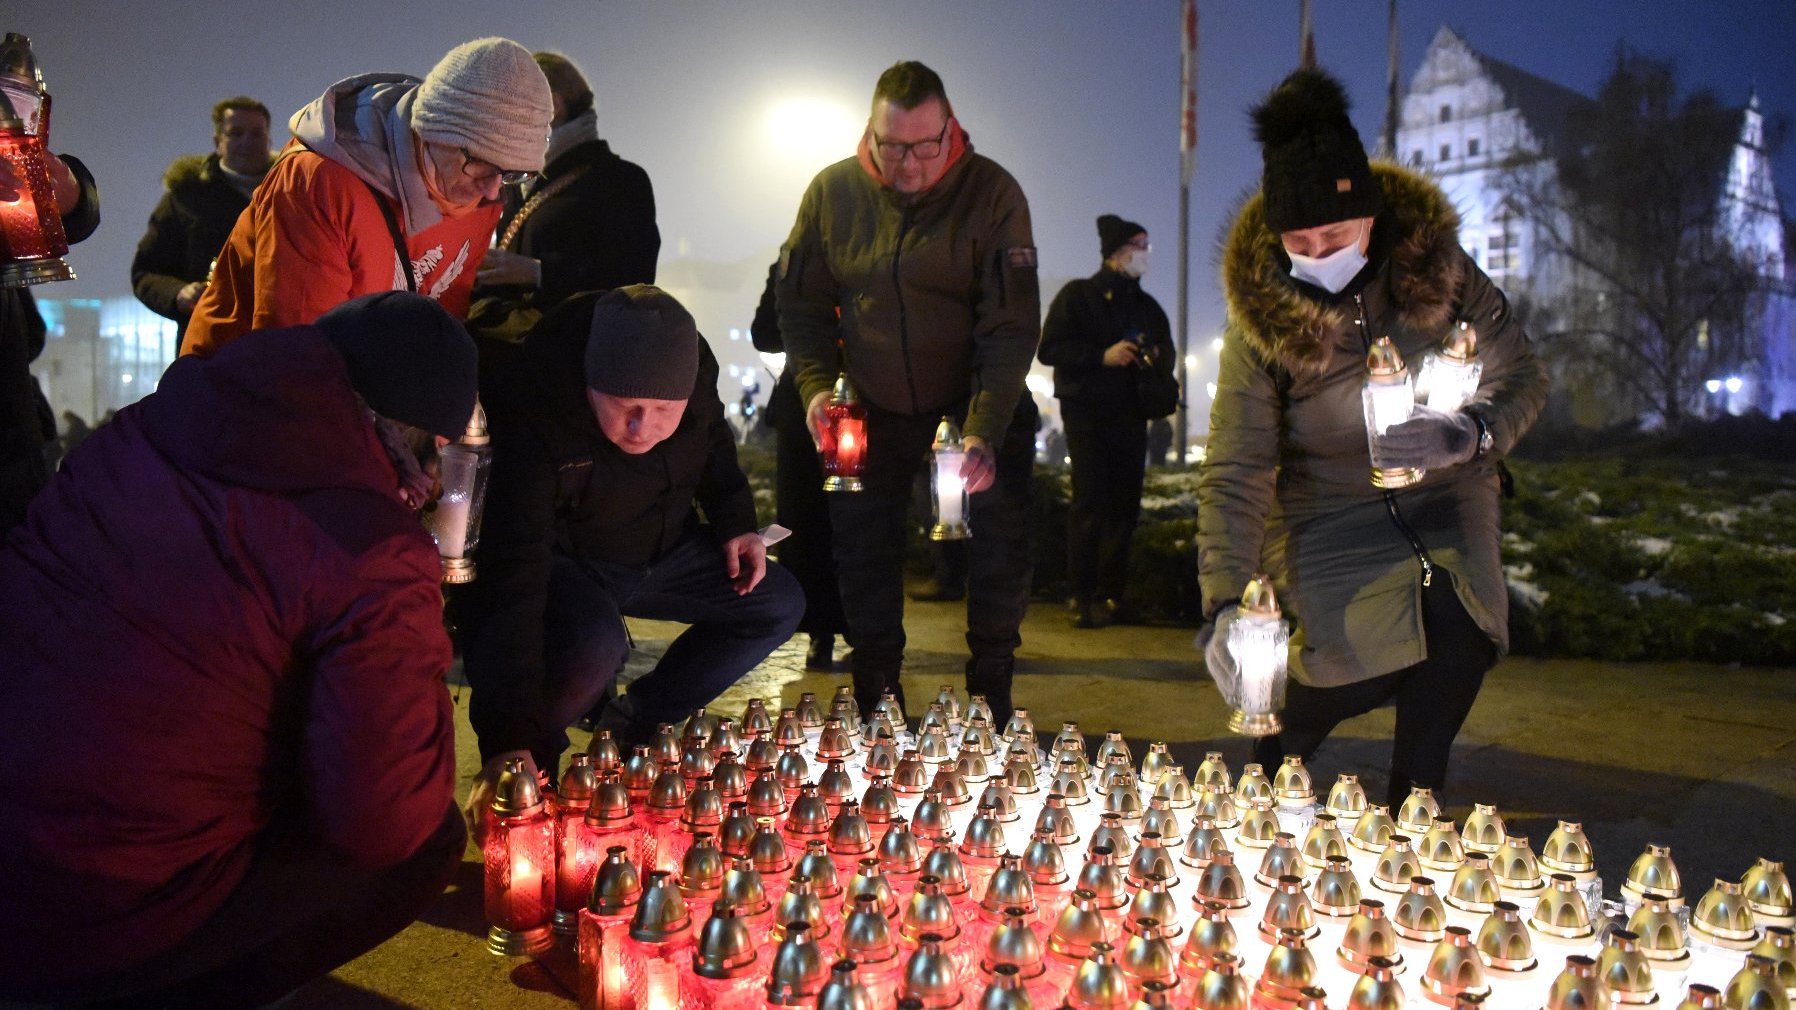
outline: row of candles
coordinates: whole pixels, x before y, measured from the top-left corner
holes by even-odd
[[[887,1010],[913,998],[923,1008],[1045,1006],[1117,1010],[1136,1004],[1204,1009],[1322,1007],[1333,992],[1355,1008],[1475,1002],[1564,1008],[1676,998],[1676,984],[1689,979],[1688,1005],[1786,1007],[1795,972],[1791,886],[1781,864],[1761,859],[1740,882],[1719,881],[1690,909],[1668,849],[1650,845],[1630,869],[1619,902],[1603,903],[1589,842],[1577,824],[1561,821],[1538,855],[1485,804],[1458,825],[1420,788],[1395,812],[1368,802],[1353,775],[1342,775],[1319,805],[1303,762],[1292,757],[1271,776],[1250,764],[1236,778],[1214,752],[1189,776],[1155,743],[1137,765],[1120,733],[1107,733],[1092,758],[1074,723],[1043,750],[1025,709],[999,735],[978,698],[964,711],[947,687],[912,734],[892,699],[863,722],[845,690],[825,717],[811,695],[775,719],[758,700],[737,720],[701,712],[626,757],[605,733],[571,763],[552,797],[518,767],[501,778],[485,849],[489,945],[496,953],[536,953],[572,935],[580,958],[582,1005],[612,1010],[812,1005]],[[1014,848],[1005,836],[1034,825]]]

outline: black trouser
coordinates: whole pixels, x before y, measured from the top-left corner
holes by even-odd
[[[451,803],[436,831],[416,853],[395,866],[379,869],[359,867],[300,832],[265,838],[242,882],[212,917],[166,952],[131,970],[96,977],[60,1005],[123,1010],[130,1008],[226,1010],[262,1006],[378,946],[424,913],[453,878],[464,854],[467,833],[460,810]]]
[[[1062,403],[1071,466],[1071,495],[1068,514],[1068,554],[1069,576],[1074,597],[1083,604],[1107,598],[1121,601],[1124,592],[1131,539],[1138,523],[1145,470],[1146,424],[1133,416],[1121,417],[1068,401]]]
[[[708,526],[689,530],[650,567],[597,562],[583,563],[558,553],[554,558],[545,615],[545,676],[543,690],[556,736],[532,747],[538,767],[557,767],[567,739],[559,730],[593,708],[624,665],[630,646],[624,616],[683,623],[689,626],[671,642],[654,668],[631,683],[623,700],[609,705],[599,722],[626,745],[647,742],[659,723],[679,721],[723,692],[790,638],[803,609],[802,591],[783,566],[771,563],[754,591],[740,596],[727,575],[719,542]]]
[[[1496,659],[1495,645],[1464,609],[1450,584],[1450,576],[1438,569],[1431,585],[1423,590],[1423,615],[1428,654],[1423,661],[1393,673],[1357,683],[1329,688],[1308,687],[1293,680],[1288,686],[1281,734],[1256,740],[1253,757],[1272,774],[1288,752],[1301,755],[1307,762],[1338,723],[1393,702],[1397,710],[1387,800],[1394,812],[1413,785],[1439,789],[1443,786],[1452,743],[1472,708],[1484,676]]]
[[[932,415],[901,415],[868,404],[866,463],[862,491],[828,494],[841,595],[853,645],[853,673],[856,698],[865,712],[887,686],[897,686],[905,647],[903,573],[908,539],[905,520],[915,473],[926,462],[940,417]],[[974,663],[983,669],[1004,668],[1007,688],[1008,664],[1021,643],[1019,629],[1027,607],[1032,574],[1030,544],[1035,408],[1026,394],[1021,400],[998,452],[994,486],[970,497],[968,545],[967,641]]]
[[[780,564],[795,577],[805,594],[806,608],[798,629],[813,637],[842,635],[848,630],[837,583],[829,512],[817,450],[805,422],[805,412],[789,372],[782,374],[771,395],[765,416],[776,428],[776,479],[777,521],[793,533],[776,547]]]

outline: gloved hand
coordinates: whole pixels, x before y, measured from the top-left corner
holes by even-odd
[[[1207,671],[1216,684],[1225,704],[1234,707],[1238,699],[1239,669],[1228,647],[1229,629],[1240,616],[1238,604],[1229,604],[1219,611],[1209,627],[1199,632],[1197,645],[1203,652]]]
[[[1442,469],[1468,461],[1474,456],[1477,442],[1477,424],[1470,415],[1462,411],[1445,411],[1418,404],[1410,419],[1390,427],[1378,439],[1382,467]]]

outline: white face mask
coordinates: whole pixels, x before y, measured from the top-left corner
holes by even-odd
[[[1368,258],[1359,250],[1361,240],[1357,239],[1340,249],[1323,257],[1310,257],[1286,251],[1292,265],[1290,273],[1294,278],[1305,281],[1332,293],[1340,293],[1368,263]]]
[[[1138,279],[1147,272],[1150,264],[1150,250],[1133,247],[1122,261],[1117,271],[1125,276]]]

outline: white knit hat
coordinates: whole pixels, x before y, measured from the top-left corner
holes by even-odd
[[[412,128],[427,142],[466,148],[473,157],[507,171],[540,171],[543,167],[552,116],[552,100],[549,84],[528,50],[514,41],[492,36],[464,43],[448,52],[427,75],[420,86],[412,110]]]

